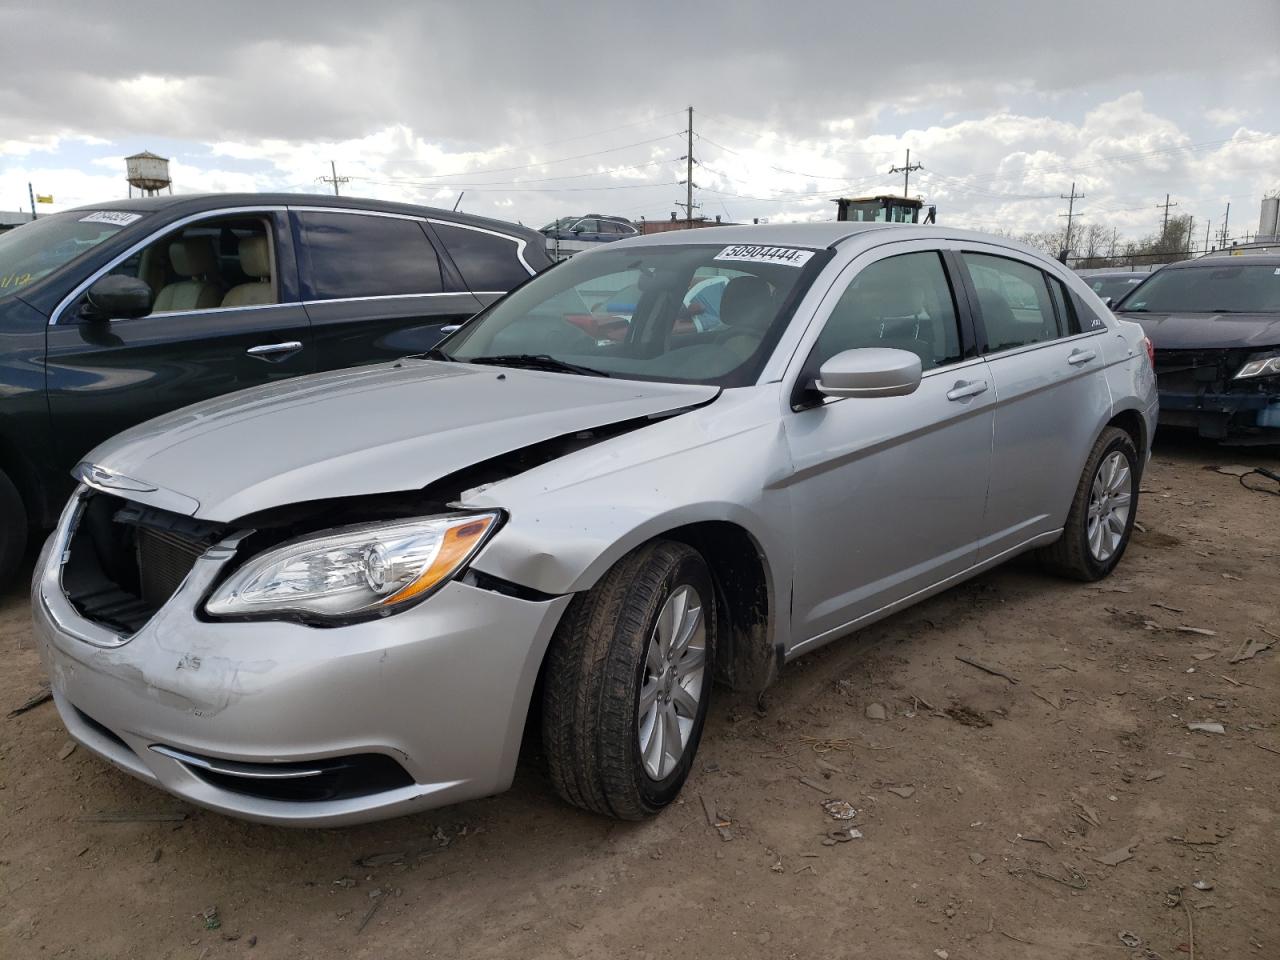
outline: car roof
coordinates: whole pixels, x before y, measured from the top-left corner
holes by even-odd
[[[967,230],[930,225],[889,223],[876,221],[857,222],[849,221],[827,221],[807,223],[730,225],[686,230],[672,230],[618,241],[628,246],[694,243],[721,244],[758,244],[826,248],[833,247],[846,240],[876,231],[893,231],[897,233],[918,233],[920,239],[970,240],[1006,246],[1044,258],[1045,254],[1034,251],[1020,242]]]
[[[424,217],[524,234],[528,239],[542,242],[541,236],[532,230],[509,222],[436,208],[404,203],[365,198],[304,193],[210,193],[206,194],[180,194],[111,200],[77,207],[73,211],[117,210],[144,213],[164,211],[177,214],[206,212],[229,207],[256,206],[331,207],[337,209],[364,210]]]
[[[1162,269],[1184,269],[1213,268],[1220,269],[1229,264],[1280,267],[1280,254],[1242,254],[1235,256],[1206,256],[1194,259],[1169,264]]]

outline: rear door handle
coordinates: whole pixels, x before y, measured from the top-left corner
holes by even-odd
[[[980,395],[988,390],[988,383],[984,380],[967,381],[958,381],[951,390],[947,392],[946,397],[949,401],[957,401]]]
[[[1076,365],[1080,365],[1089,362],[1097,357],[1097,352],[1091,349],[1087,350],[1076,349],[1071,353],[1067,359],[1069,364]]]
[[[277,362],[283,359],[288,355],[301,350],[303,345],[300,341],[289,341],[279,343],[258,345],[250,348],[246,351],[248,355],[269,362]]]

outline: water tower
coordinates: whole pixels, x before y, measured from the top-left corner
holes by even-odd
[[[134,187],[138,188],[143,196],[153,196],[158,194],[166,187],[172,195],[172,186],[168,168],[169,160],[147,151],[126,157],[127,176],[130,198]]]

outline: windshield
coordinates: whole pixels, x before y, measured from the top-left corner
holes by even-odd
[[[440,345],[440,352],[454,361],[481,361],[494,357],[549,359],[618,377],[724,385],[750,384],[780,335],[793,307],[830,255],[808,249],[752,245],[688,244],[606,250],[576,257],[528,282]]]
[[[141,214],[118,211],[87,212],[82,210],[46,216],[0,235],[0,298],[12,295],[87,252],[140,218]]]
[[[1132,291],[1139,283],[1148,278],[1151,274],[1140,274],[1142,275],[1096,276],[1084,278],[1095,294],[1101,297],[1110,297],[1113,303],[1117,302],[1123,297]]]
[[[1162,312],[1251,313],[1280,312],[1280,266],[1273,264],[1239,265],[1225,265],[1212,267],[1196,267],[1161,270],[1132,292],[1116,309],[1133,312]]]

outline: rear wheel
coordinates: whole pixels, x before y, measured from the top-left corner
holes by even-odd
[[[17,569],[24,552],[28,535],[28,517],[21,497],[8,475],[0,470],[0,588],[5,585]]]
[[[1039,552],[1043,563],[1053,571],[1079,580],[1094,581],[1107,576],[1119,562],[1129,542],[1136,514],[1138,499],[1139,462],[1137,450],[1128,432],[1109,426],[1100,436],[1087,462],[1074,496],[1061,539]]]
[[[575,598],[566,612],[549,650],[543,697],[543,744],[555,788],[569,803],[600,814],[634,820],[653,815],[674,800],[689,773],[705,720],[710,693],[717,621],[713,583],[702,555],[684,544],[660,541],[644,546],[618,563],[592,590]]]

